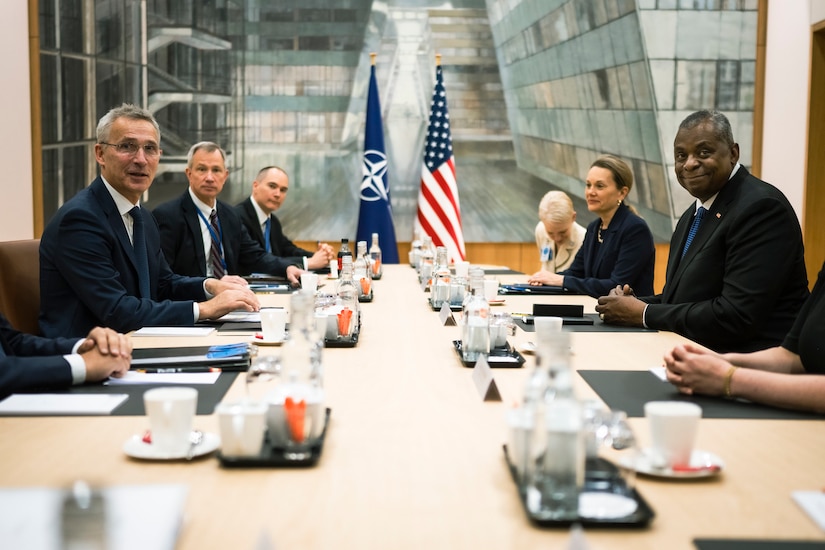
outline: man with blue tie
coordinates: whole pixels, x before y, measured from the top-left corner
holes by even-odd
[[[159,226],[162,248],[167,261],[175,273],[191,276],[204,276],[245,275],[260,273],[286,277],[292,285],[298,286],[302,269],[296,262],[266,252],[250,235],[233,207],[217,199],[225,184],[228,174],[225,163],[226,157],[224,152],[216,143],[205,141],[193,145],[189,151],[186,172],[189,185],[182,195],[157,207],[153,212]]]
[[[780,190],[750,174],[739,162],[739,145],[734,142],[730,121],[719,111],[699,111],[690,115],[680,124],[674,143],[675,172],[679,183],[696,199],[679,220],[671,240],[665,284],[661,295],[637,298],[629,287],[613,289],[608,296],[600,297],[596,308],[606,323],[646,327],[676,332],[717,352],[750,352],[780,345],[809,294],[801,230],[796,214]]]
[[[317,251],[313,252],[298,247],[283,233],[282,226],[275,213],[283,204],[286,199],[289,188],[289,177],[282,168],[275,166],[267,166],[260,170],[253,183],[251,196],[235,206],[251,237],[269,252],[278,256],[286,257],[291,261],[302,263],[305,257],[307,269],[314,270],[326,268],[336,256],[335,252],[329,244],[319,242]]]
[[[233,310],[257,311],[260,307],[257,298],[240,278],[223,279],[179,276],[171,271],[162,253],[157,225],[151,214],[139,205],[141,195],[152,185],[161,154],[159,126],[150,112],[133,105],[125,104],[109,111],[98,123],[95,156],[101,175],[61,207],[46,227],[40,245],[41,291],[40,329],[48,337],[85,335],[95,326],[106,326],[124,333],[145,326],[190,326],[201,319],[216,319]]]

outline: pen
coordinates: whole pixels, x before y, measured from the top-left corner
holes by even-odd
[[[180,367],[164,368],[158,367],[160,368],[154,368],[138,369],[133,372],[142,373],[201,373],[222,372],[222,368],[210,367]]]

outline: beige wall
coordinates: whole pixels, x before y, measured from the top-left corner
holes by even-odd
[[[5,0],[1,11],[4,23],[0,38],[0,51],[4,52],[0,66],[4,82],[0,89],[0,104],[2,111],[0,130],[0,164],[3,168],[3,174],[0,180],[0,241],[33,238],[32,181],[29,71],[28,40],[28,2],[24,0]]]
[[[762,177],[783,190],[801,217],[804,184],[810,45],[810,29],[813,24],[825,20],[825,0],[796,0],[792,2],[769,0],[766,72],[765,116]],[[2,58],[2,72],[5,83],[0,88],[0,103],[3,113],[0,129],[0,157],[4,170],[0,185],[3,199],[0,203],[0,240],[31,238],[33,234],[31,179],[31,144],[28,53],[28,16],[26,0],[5,0],[2,12],[5,24],[0,37],[0,51],[15,52]]]

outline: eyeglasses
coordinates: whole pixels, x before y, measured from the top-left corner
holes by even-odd
[[[144,155],[148,158],[153,158],[157,157],[161,154],[161,150],[157,144],[151,144],[139,145],[133,142],[123,142],[115,144],[103,142],[98,142],[102,145],[114,147],[117,153],[126,156],[135,156],[139,149],[143,148]]]

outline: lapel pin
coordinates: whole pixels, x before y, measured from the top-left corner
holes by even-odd
[[[717,219],[721,219],[721,213],[716,213],[716,215]]]

